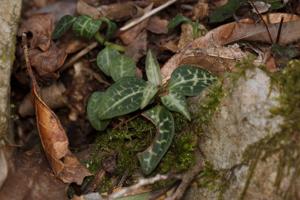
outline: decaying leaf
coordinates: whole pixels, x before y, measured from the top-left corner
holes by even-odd
[[[147,27],[149,21],[149,17],[142,22],[136,25],[132,28],[128,30],[121,33],[120,34],[119,36],[123,43],[127,45],[133,42],[139,34],[141,32]],[[147,12],[151,10],[152,8],[152,4],[143,10],[146,12]]]
[[[32,82],[32,96],[36,114],[36,118],[37,126],[42,145],[48,160],[50,164],[55,175],[61,180],[66,183],[70,183],[74,182],[80,185],[85,177],[91,175],[87,169],[83,166],[71,152],[68,147],[69,144],[67,136],[64,129],[61,124],[61,123],[55,114],[44,102],[41,98],[38,92],[39,91],[39,87],[32,71],[28,55],[27,38],[26,34],[22,34],[22,39],[27,69]]]
[[[67,55],[63,49],[57,47],[56,44],[52,43],[49,49],[43,52],[38,49],[33,49],[29,51],[30,61],[31,59],[31,65],[33,66],[40,76],[53,76],[56,71],[63,65]]]
[[[158,34],[166,34],[168,32],[168,28],[167,27],[169,22],[167,21],[169,20],[163,19],[157,16],[152,16],[154,17],[151,17],[149,21],[147,26],[147,30],[153,33]]]
[[[146,53],[148,44],[147,39],[148,34],[146,30],[144,30],[138,35],[136,39],[127,46],[126,45],[125,55],[132,58],[136,63],[138,62],[140,58],[144,56]]]
[[[107,5],[103,5],[97,8],[91,6],[84,2],[84,1],[80,0],[77,4],[77,12],[82,15],[88,15],[95,19],[99,19],[101,17],[106,17],[112,20],[114,20],[119,21],[128,19],[138,15],[142,15],[141,10],[138,6],[131,2],[120,3],[116,3]]]
[[[173,71],[179,66],[186,57],[186,51],[201,50],[208,49],[229,44],[242,40],[263,42],[270,43],[270,39],[264,23],[254,23],[253,20],[246,19],[239,22],[234,22],[223,25],[211,30],[204,36],[196,39],[185,47],[184,47],[182,51],[176,54],[167,61],[161,70],[164,80],[168,79]],[[287,44],[296,41],[300,39],[300,29],[295,27],[300,27],[300,20],[299,16],[295,15],[278,13],[274,13],[269,15],[264,16],[265,20],[269,23],[268,27],[273,41],[275,41],[277,36],[278,31],[280,24],[280,20],[283,16],[283,21],[281,35],[286,36],[279,39],[279,44]]]
[[[38,47],[43,51],[49,50],[51,42],[51,37],[54,26],[53,25],[53,15],[51,14],[38,14],[32,16],[28,19],[22,23],[18,33],[19,36],[21,36],[23,32],[30,33],[28,32],[32,33],[32,37],[30,40],[30,48],[34,48]]]

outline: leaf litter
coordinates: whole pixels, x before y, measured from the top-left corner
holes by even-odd
[[[103,173],[103,166],[98,165],[97,172],[91,182],[84,177],[92,175],[71,151],[76,150],[92,149],[97,145],[94,138],[98,137],[95,129],[101,130],[101,134],[107,134],[103,129],[113,130],[117,127],[111,138],[127,137],[129,149],[135,149],[130,144],[137,136],[118,135],[117,131],[128,126],[141,113],[137,111],[132,114],[111,119],[97,113],[93,106],[88,107],[88,100],[93,91],[99,91],[100,97],[106,98],[105,93],[115,95],[116,91],[105,92],[108,86],[114,86],[114,81],[122,80],[123,73],[140,78],[148,76],[146,67],[147,63],[146,54],[150,48],[157,57],[157,66],[161,68],[162,81],[158,87],[144,83],[149,91],[139,93],[139,98],[143,98],[143,107],[156,103],[158,99],[154,99],[151,92],[164,94],[162,104],[171,110],[184,114],[190,120],[185,104],[185,97],[176,93],[166,94],[167,82],[172,76],[171,75],[180,65],[192,65],[218,75],[235,70],[236,63],[254,54],[256,56],[255,65],[265,64],[270,71],[279,71],[289,59],[299,57],[299,6],[290,3],[277,5],[258,1],[252,4],[245,1],[226,0],[218,1],[175,1],[159,12],[154,10],[171,2],[167,0],[117,1],[104,1],[100,3],[92,0],[69,1],[67,6],[58,1],[49,1],[42,2],[36,1],[38,9],[25,10],[27,19],[22,21],[18,35],[24,32],[29,36],[29,59],[36,76],[31,73],[32,86],[30,94],[26,81],[18,82],[24,88],[23,101],[18,108],[20,116],[26,119],[35,114],[39,134],[44,152],[56,177],[63,182],[61,189],[74,182],[83,187],[71,187],[83,199],[89,199],[88,194],[84,196],[84,192],[102,192],[101,195],[94,193],[98,198],[131,196],[146,199],[151,196],[173,199],[179,198],[183,195],[189,184],[202,168],[202,161],[197,161],[196,165],[185,168],[185,172],[175,170],[175,161],[172,172],[177,175],[160,175],[160,170],[166,158],[156,159],[154,164],[146,165],[143,159],[148,157],[150,147],[156,147],[154,143],[149,142],[138,151],[141,165],[135,165],[136,173],[129,173],[119,169],[123,158],[121,153],[106,144],[101,144],[104,148],[96,154],[100,163],[104,154],[115,155],[113,163],[109,163],[105,168],[114,168],[111,173]],[[82,14],[86,17],[72,33],[73,21],[71,28],[53,40],[54,25],[65,15],[75,16],[74,21]],[[108,70],[102,65],[105,59],[97,60],[97,53],[108,48],[114,48],[121,60],[110,58],[114,67]],[[158,191],[150,187],[155,181],[173,180],[172,184],[167,184]],[[86,20],[100,20],[104,17],[108,20],[92,26],[81,29]],[[110,30],[112,22],[116,24],[118,30],[112,34],[107,34]],[[292,5],[296,14],[276,12],[279,7],[282,12],[289,10]],[[117,100],[113,100],[100,108],[107,110]],[[157,169],[148,178],[141,175],[142,170],[147,173],[152,172],[153,168]],[[96,30],[88,37],[83,33],[94,27]],[[138,163],[138,155],[130,155],[130,161]],[[96,167],[88,160],[86,165],[90,170]],[[13,74],[13,80],[21,80],[19,75]],[[97,120],[90,124],[86,117]],[[75,142],[76,134],[80,134],[79,141]],[[136,104],[134,110],[138,109],[142,105]],[[16,72],[25,71],[21,66]],[[85,184],[89,185],[90,189],[84,189]],[[42,168],[41,171],[48,171],[50,175],[49,169]],[[159,86],[163,86],[162,90],[156,91]],[[56,109],[57,116],[51,109]],[[82,141],[89,141],[88,146]],[[87,154],[87,161],[92,155]],[[97,105],[98,96],[94,98]],[[60,195],[64,192],[58,189]],[[178,180],[182,180],[178,187]],[[50,186],[51,191],[56,189]],[[129,151],[125,148],[123,153]],[[57,9],[62,9],[61,14]],[[133,26],[124,30],[129,25]],[[76,34],[84,37],[76,37]],[[35,158],[27,158],[34,161]],[[114,139],[108,140],[113,143]]]

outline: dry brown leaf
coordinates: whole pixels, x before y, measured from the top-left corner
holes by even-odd
[[[97,19],[104,16],[109,18],[110,19],[118,21],[126,20],[138,15],[141,15],[141,9],[135,4],[131,2],[120,3],[116,3],[107,5],[103,5],[97,8],[90,5],[81,0],[79,0],[77,4],[77,12],[82,15],[88,15],[95,19]]]
[[[161,18],[157,16],[152,16],[154,17],[151,17],[149,21],[147,26],[147,30],[153,33],[158,34],[164,34],[168,33],[168,30],[167,26],[169,22],[165,19],[161,19]]]
[[[147,27],[149,20],[149,18],[145,19],[145,20],[126,31],[120,33],[119,36],[123,43],[127,45],[128,45],[133,42],[140,33]],[[146,8],[145,9],[144,11],[147,12],[151,10],[152,8],[152,4]]]
[[[33,66],[40,76],[45,76],[49,77],[53,76],[56,71],[63,65],[67,55],[64,49],[60,49],[53,43],[52,42],[50,48],[46,51],[41,51],[38,49],[31,49],[29,53],[32,67]]]
[[[205,2],[198,1],[198,3],[194,6],[192,11],[193,15],[193,20],[201,20],[208,16],[209,8],[208,3],[203,3]]]
[[[35,107],[37,127],[43,148],[54,173],[59,179],[66,183],[70,183],[74,182],[80,185],[85,177],[91,175],[89,171],[84,167],[70,151],[68,147],[69,143],[67,136],[63,127],[62,126],[60,121],[55,114],[43,101],[38,93],[39,89],[37,82],[32,71],[30,63],[28,54],[27,41],[26,35],[22,34],[22,39],[27,68],[30,78],[32,82],[32,94],[33,102]]]
[[[193,28],[191,24],[185,23],[187,24],[182,24],[181,27],[181,33],[180,38],[178,44],[178,49],[181,49],[185,47],[185,46],[193,41]]]
[[[21,24],[18,34],[20,36],[21,36],[23,32],[29,33],[28,32],[32,33],[32,37],[30,40],[30,47],[31,49],[39,47],[42,51],[45,51],[49,49],[51,44],[51,38],[52,32],[54,27],[53,22],[54,19],[52,14],[38,14],[32,16]]]
[[[165,80],[169,78],[171,74],[182,61],[185,57],[185,53],[187,50],[208,48],[221,46],[236,42],[240,40],[255,41],[269,43],[270,41],[265,25],[262,23],[255,23],[251,20],[243,20],[239,22],[235,22],[223,25],[216,28],[210,31],[204,36],[198,38],[183,48],[183,50],[169,59],[161,69],[161,73]],[[278,44],[287,44],[296,41],[300,39],[300,28],[299,30],[300,23],[299,16],[295,15],[291,15],[279,13],[273,14],[268,16],[271,24],[267,25],[271,34],[272,40],[275,41],[276,39],[280,23],[277,23],[279,18],[280,20],[283,15],[284,17],[284,21],[282,25],[281,37]]]
[[[125,54],[126,55],[130,57],[136,62],[138,62],[140,58],[146,55],[147,47],[147,31],[144,30],[137,36],[133,42],[126,47]]]

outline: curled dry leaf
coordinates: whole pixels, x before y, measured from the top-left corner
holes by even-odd
[[[64,49],[60,49],[53,43],[52,42],[50,48],[46,51],[41,51],[38,49],[34,49],[30,50],[29,54],[32,66],[33,66],[40,76],[53,76],[56,71],[63,65],[67,55]]]
[[[198,1],[198,3],[194,6],[192,11],[193,15],[193,20],[201,20],[208,16],[209,8],[208,3],[203,3],[205,2]]]
[[[181,49],[185,47],[185,46],[193,41],[193,28],[191,24],[187,23],[181,25],[181,33],[180,38],[178,44],[178,49]]]
[[[48,160],[50,164],[55,175],[61,180],[66,183],[70,183],[74,182],[80,185],[85,177],[90,175],[90,173],[78,160],[71,152],[68,147],[69,143],[67,136],[63,127],[62,126],[60,121],[55,114],[44,102],[41,98],[38,92],[39,88],[36,80],[32,71],[29,59],[26,34],[22,34],[22,39],[26,64],[29,75],[32,82],[32,96],[35,109],[37,126],[42,145]]]
[[[169,78],[172,72],[173,72],[186,56],[185,55],[185,51],[190,50],[208,48],[225,45],[236,42],[240,40],[255,41],[261,42],[270,43],[270,39],[264,23],[254,23],[253,20],[246,19],[239,22],[235,22],[226,24],[218,27],[210,31],[204,36],[198,38],[186,46],[184,47],[182,51],[176,54],[167,61],[161,70],[162,75],[165,81]],[[277,13],[273,13],[272,15],[268,15],[264,16],[264,17],[268,23],[268,27],[273,41],[275,41],[277,36],[278,31],[280,24],[280,19],[278,22],[278,19],[284,18],[282,26],[281,36],[285,36],[280,38],[279,44],[287,44],[296,41],[300,39],[300,29],[298,28],[300,25],[300,17],[296,15]]]
[[[24,32],[28,33],[32,33],[32,37],[30,40],[30,48],[39,48],[43,51],[45,51],[49,49],[51,44],[51,35],[54,27],[53,25],[53,21],[54,19],[52,14],[38,14],[32,16],[21,24],[18,34],[20,37]]]

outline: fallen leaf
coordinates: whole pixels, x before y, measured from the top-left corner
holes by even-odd
[[[75,15],[76,11],[76,0],[70,0],[66,1],[57,1],[53,3],[49,4],[44,7],[42,7],[39,9],[32,9],[25,13],[26,17],[29,17],[36,14],[49,13],[53,14],[54,18],[54,22],[56,22],[61,18],[66,15],[71,15],[71,16]]]
[[[63,65],[67,55],[64,49],[60,49],[53,43],[52,42],[50,48],[46,51],[41,51],[38,49],[34,49],[30,50],[29,54],[32,66],[33,66],[40,76],[44,76],[49,77],[53,76],[56,71]]]
[[[131,43],[135,40],[139,33],[143,31],[147,26],[149,21],[149,18],[145,19],[145,20],[126,31],[120,33],[119,36],[123,43],[127,45]],[[151,10],[152,8],[152,3],[151,5],[146,8],[145,7],[145,12],[147,12]]]
[[[188,23],[185,23],[181,25],[181,33],[180,38],[178,44],[178,49],[181,49],[185,47],[185,46],[193,41],[193,29],[192,25]]]
[[[133,17],[139,16],[142,15],[141,9],[134,3],[132,2],[119,3],[115,3],[107,5],[103,5],[99,7],[94,7],[81,0],[77,2],[77,12],[81,15],[88,15],[95,19],[99,19],[101,17],[106,17],[112,20],[121,21],[129,19]]]
[[[168,33],[168,28],[167,28],[169,21],[165,19],[161,19],[161,18],[157,16],[152,16],[154,17],[151,17],[149,21],[147,26],[147,30],[153,33],[158,34],[164,34]]]
[[[126,47],[125,54],[126,55],[129,57],[130,57],[136,62],[138,62],[140,58],[146,55],[147,47],[147,31],[144,30],[137,36],[135,40]]]
[[[32,16],[21,24],[18,34],[20,37],[24,32],[28,33],[32,33],[32,37],[30,40],[30,47],[31,49],[39,47],[42,51],[45,51],[49,49],[51,44],[51,35],[54,27],[53,22],[53,15],[51,14],[38,14]]]
[[[193,20],[201,20],[208,16],[208,14],[209,8],[208,3],[203,3],[205,2],[198,1],[193,7],[192,14],[193,12]]]
[[[85,177],[91,175],[89,171],[83,166],[71,152],[68,147],[69,143],[67,136],[63,127],[62,126],[60,121],[53,111],[47,106],[41,98],[38,92],[39,88],[31,67],[29,58],[28,53],[27,40],[26,35],[22,34],[22,39],[26,64],[26,65],[32,84],[31,88],[33,101],[35,108],[37,126],[42,145],[48,160],[56,177],[66,183],[70,183],[74,182],[80,185]]]
[[[250,19],[246,19],[239,22],[234,22],[223,25],[209,31],[205,36],[197,38],[192,42],[183,48],[180,52],[176,54],[167,61],[161,69],[162,76],[164,77],[164,81],[166,81],[170,75],[177,67],[182,61],[186,57],[185,52],[188,50],[208,48],[222,46],[242,40],[251,41],[270,43],[269,35],[264,24],[262,23],[255,23]],[[287,44],[296,41],[300,39],[300,29],[298,28],[300,25],[300,17],[296,15],[278,13],[274,14],[270,15],[267,15],[263,18],[268,19],[269,24],[268,27],[273,41],[275,41],[277,36],[278,30],[280,23],[281,22],[277,20],[284,16],[281,34],[282,36],[279,41],[279,44]]]

